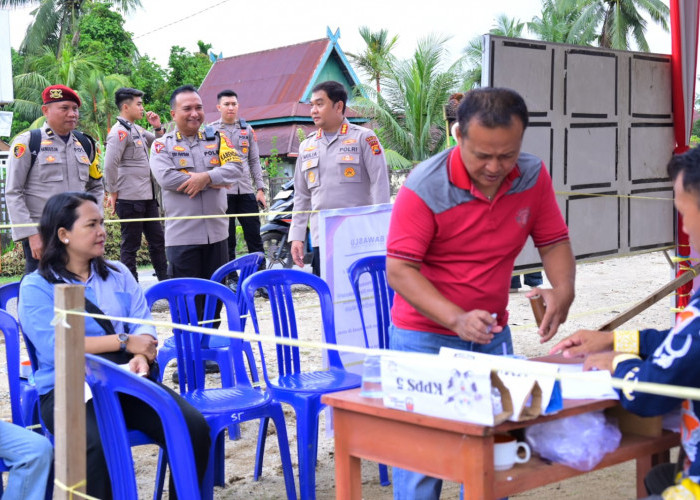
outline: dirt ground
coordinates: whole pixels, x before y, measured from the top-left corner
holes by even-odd
[[[554,339],[560,339],[580,328],[595,328],[643,298],[672,279],[672,271],[663,253],[653,253],[624,258],[580,264],[577,271],[577,294],[567,322]],[[242,440],[226,442],[226,487],[215,489],[215,499],[251,498],[256,499],[280,499],[285,497],[284,485],[275,434],[268,435],[262,478],[257,483],[253,479],[253,471],[257,433],[257,422],[242,425]],[[636,497],[634,463],[629,463],[558,483],[513,497],[520,498],[555,499],[564,498],[593,500],[600,499],[630,499]],[[543,345],[539,343],[530,306],[525,294],[527,287],[519,292],[510,294],[510,323],[513,333],[515,352],[530,357],[544,355],[554,342]],[[321,437],[318,450],[317,485],[317,497],[322,500],[335,498],[334,479],[334,440]],[[140,498],[151,498],[158,449],[152,445],[134,449],[134,457],[137,470]],[[305,339],[320,340],[320,316],[311,294],[300,290],[297,294],[299,301],[298,311]],[[670,299],[665,299],[625,324],[629,328],[649,326],[666,327],[671,323]],[[365,499],[392,499],[392,487],[381,487],[376,464],[363,461],[363,494]],[[293,465],[296,473],[297,469],[294,414],[290,407],[284,406]],[[453,483],[444,483],[442,499],[458,498],[459,486]],[[320,367],[322,358],[318,352],[307,349],[302,351],[308,363]],[[2,397],[3,404],[0,416],[10,415],[6,397]],[[215,386],[221,382],[217,375],[211,375],[210,383]],[[162,311],[155,314],[158,319],[168,320],[166,312]],[[165,382],[170,385],[171,366],[166,371]],[[165,331],[159,331],[161,342],[170,334]],[[259,299],[259,310],[265,311],[263,299]],[[6,396],[7,387],[0,387],[0,395]],[[263,323],[263,333],[272,326]],[[251,331],[250,321],[246,330]]]

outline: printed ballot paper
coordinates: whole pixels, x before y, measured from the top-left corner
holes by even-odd
[[[428,354],[392,352],[381,356],[381,376],[384,405],[391,408],[444,418],[491,426],[496,425],[506,420],[512,413],[512,402],[510,394],[497,375],[484,364],[472,364],[456,358],[446,358]]]

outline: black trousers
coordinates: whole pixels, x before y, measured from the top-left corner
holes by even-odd
[[[187,277],[192,277],[205,279],[209,280],[216,269],[228,262],[227,253],[227,241],[223,240],[219,242],[201,245],[192,245],[170,246],[166,247],[166,252],[170,267],[172,278]],[[203,318],[204,296],[197,296],[196,303],[199,318]],[[221,302],[217,302],[215,317],[219,317],[222,306]],[[208,326],[218,329],[219,323],[215,322]]]
[[[93,400],[86,402],[87,483],[85,492],[91,496],[105,500],[112,499],[111,484],[98,427]],[[193,449],[199,484],[201,485],[206,471],[211,443],[209,426],[201,413],[171,389],[161,384],[157,384],[173,396],[181,411],[187,425]],[[122,393],[120,400],[127,428],[141,431],[162,446],[165,442],[164,432],[158,415],[151,407],[139,399]],[[45,424],[50,432],[54,432],[54,390],[40,397],[41,414]],[[169,489],[171,499],[177,498],[173,481],[171,477]]]
[[[145,235],[152,265],[159,281],[167,278],[167,262],[165,252],[164,230],[160,221],[150,221],[146,222],[124,222],[120,223],[121,231],[120,260],[132,273],[138,282],[138,276],[136,262],[137,253],[141,246],[142,234]],[[124,220],[128,219],[155,218],[160,216],[156,199],[148,200],[117,200],[116,204],[116,212],[120,219]]]
[[[29,274],[38,268],[39,261],[32,256],[31,250],[28,237],[21,240],[24,254],[25,258],[25,274]]]
[[[261,226],[259,217],[249,216],[243,217],[229,217],[229,224],[228,251],[228,260],[234,260],[236,257],[235,253],[236,245],[236,220],[237,218],[243,230],[244,237],[249,253],[264,251],[260,231]],[[227,194],[227,214],[258,213],[258,208],[257,201],[254,194]]]
[[[320,256],[319,247],[313,247],[312,268],[312,270],[313,274],[320,277]]]

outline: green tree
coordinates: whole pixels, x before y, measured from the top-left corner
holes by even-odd
[[[380,126],[378,133],[385,147],[393,150],[405,158],[415,161],[421,161],[440,151],[444,145],[445,135],[443,124],[443,107],[450,94],[458,86],[460,61],[443,70],[446,52],[445,45],[447,38],[440,38],[432,35],[419,41],[418,46],[411,59],[397,62],[388,69],[383,92],[379,94],[376,90],[366,86],[365,89],[376,101],[358,96],[355,102],[355,107],[373,118]]]
[[[100,55],[103,71],[108,74],[116,73],[126,75],[131,75],[138,52],[130,33],[124,30],[124,20],[120,13],[111,10],[107,4],[101,3],[94,3],[89,6],[85,14],[80,20],[79,26],[80,30],[80,38],[77,48],[81,53]]]
[[[145,55],[137,59],[135,66],[131,75],[131,85],[145,93],[143,98],[144,106],[147,110],[153,111],[159,114],[164,121],[168,119],[169,105],[169,97],[171,90],[168,85],[168,72],[148,56]]]
[[[29,26],[22,44],[21,51],[29,54],[42,52],[44,46],[49,46],[58,57],[66,43],[77,47],[80,38],[79,21],[86,11],[94,2],[90,0],[0,0],[0,8],[26,7],[33,5],[38,5],[32,13],[35,19]],[[102,0],[105,4],[126,13],[141,6],[140,0]]]
[[[387,30],[383,29],[374,33],[366,26],[359,27],[359,32],[366,44],[365,50],[360,54],[347,53],[348,57],[361,69],[367,73],[372,81],[376,84],[376,89],[377,93],[381,93],[381,87],[380,83],[388,68],[395,60],[391,53],[392,50],[398,41],[398,34],[390,38]]]
[[[594,27],[588,26],[578,26],[577,30],[573,30],[574,24],[579,15],[579,10],[575,3],[566,1],[546,0],[542,0],[542,8],[540,16],[535,16],[532,21],[527,23],[528,31],[533,34],[536,38],[544,41],[582,45],[590,45],[595,40],[596,35]]]
[[[172,46],[169,58],[169,66],[170,70],[168,80],[168,86],[171,90],[181,85],[190,84],[199,87],[206,76],[212,64],[209,58],[206,54],[198,53],[191,53],[181,46]]]
[[[668,32],[669,7],[660,0],[561,0],[565,2],[574,2],[580,14],[571,28],[576,32],[587,32],[591,29],[599,30],[598,41],[599,46],[620,50],[628,50],[632,48],[631,39],[635,42],[637,49],[641,51],[650,51],[645,35],[647,23],[642,15],[643,11],[657,24]]]
[[[482,55],[484,51],[483,40],[483,36],[476,36],[469,41],[467,46],[463,51],[466,70],[464,76],[464,83],[461,89],[468,90],[480,86],[482,77]],[[521,37],[524,27],[524,23],[519,20],[510,18],[504,14],[500,14],[496,19],[489,32],[489,34],[500,36],[515,38]]]
[[[81,128],[100,141],[104,140],[118,113],[114,99],[114,95],[117,89],[128,85],[130,80],[124,75],[115,74],[105,75],[99,71],[93,71],[82,84],[79,91],[84,102],[81,108]]]

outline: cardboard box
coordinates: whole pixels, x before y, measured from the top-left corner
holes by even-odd
[[[617,406],[606,410],[606,415],[617,419],[620,431],[624,434],[633,434],[651,437],[657,437],[661,435],[663,430],[662,426],[663,422],[663,416],[649,417],[642,417],[628,411],[621,406]]]

